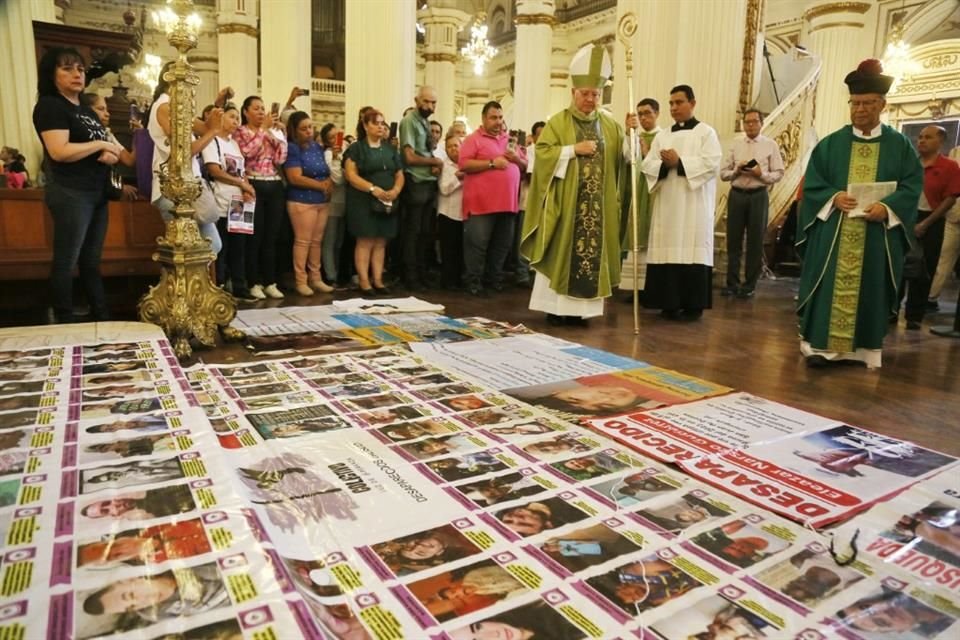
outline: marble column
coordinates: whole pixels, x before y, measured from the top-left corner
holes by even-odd
[[[713,127],[722,141],[732,136],[737,124],[748,0],[726,0],[722,2],[703,2],[699,0],[679,0],[669,3],[618,0],[617,18],[630,11],[636,15],[639,26],[632,40],[634,51],[634,101],[650,96],[661,103],[660,126],[670,126],[668,102],[670,88],[681,83],[693,87],[697,102],[695,113],[697,118]],[[628,107],[626,85],[615,81],[612,108],[621,120]],[[618,40],[615,46],[614,78],[625,77],[624,49]]]
[[[867,14],[872,6],[867,2],[827,2],[817,0],[809,3],[804,15],[804,28],[802,41],[811,52],[821,57],[822,65],[817,92],[816,115],[814,125],[820,138],[849,122],[848,91],[842,80],[872,51],[873,34],[864,29]]]
[[[466,92],[466,116],[471,130],[480,126],[482,122],[482,108],[491,98],[491,94],[486,79],[473,77]]]
[[[405,108],[412,106],[416,88],[416,43],[414,37],[416,25],[416,0],[364,0],[363,2],[349,1],[345,3],[346,15],[346,31],[349,35],[345,44],[346,125],[347,131],[353,131],[359,109],[367,104],[383,111],[386,122],[399,121]]]
[[[37,97],[37,63],[32,21],[57,22],[55,3],[51,0],[33,0],[20,2],[13,1],[0,2],[0,52],[0,75],[3,79],[3,88],[0,92],[0,146],[16,147],[26,158],[28,171],[33,179],[37,179],[42,158],[42,146],[32,124],[32,114]]]
[[[547,120],[551,113],[551,89],[553,28],[555,23],[553,0],[517,0],[516,11],[516,35],[514,97],[515,101],[513,114],[514,126],[529,132],[530,127],[535,121]]]
[[[190,54],[188,58],[189,63],[193,66],[200,79],[196,92],[196,103],[198,112],[208,105],[213,103],[219,91],[218,66],[218,58],[213,56],[196,55]],[[236,101],[236,95],[233,100]]]
[[[306,89],[311,89],[312,34],[311,29],[311,0],[285,0],[281,2],[261,3],[260,30],[260,57],[261,95],[268,109],[272,102],[279,102],[282,108],[294,86]],[[299,97],[294,106],[309,113],[311,109],[311,97]]]
[[[465,12],[452,8],[432,6],[417,13],[418,20],[425,31],[425,42],[423,48],[423,56],[425,63],[423,84],[434,87],[438,96],[438,103],[433,118],[442,124],[445,132],[453,121],[455,113],[454,103],[456,87],[457,35],[460,29],[467,23],[469,16]]]
[[[215,95],[223,85],[232,87],[235,93],[234,99],[239,105],[246,96],[257,93],[258,43],[258,22],[256,12],[256,3],[252,0],[218,0],[217,29],[218,62],[217,69],[219,86],[214,90]]]

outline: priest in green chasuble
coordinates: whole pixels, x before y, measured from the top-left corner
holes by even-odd
[[[803,259],[798,305],[802,352],[809,366],[817,367],[841,360],[863,361],[869,369],[881,366],[881,350],[890,314],[896,310],[904,258],[910,246],[924,174],[916,152],[905,136],[879,121],[886,104],[885,97],[894,78],[883,74],[880,61],[868,58],[845,78],[850,94],[851,123],[823,139],[813,150],[805,175],[803,195],[798,221],[797,248]],[[876,186],[879,197],[858,201],[854,194],[865,183],[892,183]]]
[[[610,59],[603,47],[588,44],[575,55],[570,67],[572,83],[572,105],[550,118],[536,142],[534,169],[530,185],[521,239],[521,251],[536,272],[529,309],[546,312],[550,324],[585,325],[588,318],[602,315],[604,302],[620,281],[620,234],[621,188],[628,180],[629,168],[624,156],[624,128],[600,109],[602,91],[611,73]],[[636,114],[628,114],[627,124],[634,128],[639,124]]]

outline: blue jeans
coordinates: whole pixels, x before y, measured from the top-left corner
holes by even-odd
[[[503,279],[503,266],[512,246],[516,214],[511,212],[470,215],[463,224],[463,252],[465,269],[464,282],[468,289],[481,289],[485,283],[499,289],[502,285]]]
[[[336,217],[328,216],[324,236],[321,257],[324,272],[328,281],[336,286],[339,280],[338,266],[344,238],[345,224],[345,217],[341,215]]]
[[[108,224],[108,202],[104,187],[91,191],[68,188],[51,181],[45,186],[45,202],[52,215],[54,224],[53,255],[50,283],[53,310],[57,323],[74,322],[73,305],[73,268],[78,267],[80,282],[89,303],[92,319],[97,320],[108,320],[109,316],[102,279],[99,270],[103,246]]]

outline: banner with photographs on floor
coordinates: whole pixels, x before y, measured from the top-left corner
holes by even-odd
[[[508,393],[399,347],[180,369],[164,339],[0,351],[7,366],[0,375],[0,442],[7,460],[0,490],[0,525],[6,544],[0,556],[0,635],[33,638],[336,638],[341,640],[513,638],[880,638],[887,622],[906,638],[954,638],[959,604],[946,573],[932,580],[877,553],[862,553],[845,565],[850,537],[841,529],[832,539],[751,503],[746,491],[709,483],[544,406],[525,402],[517,389],[583,378],[607,386],[598,397],[572,396],[612,415],[628,406],[630,420],[664,411],[678,424],[689,407],[691,421],[725,431],[716,410],[697,406],[740,396],[710,383],[543,336],[508,336],[541,362],[565,363],[561,380],[529,374]],[[925,505],[950,498],[948,474],[940,474],[886,505],[938,530],[914,526],[916,537],[949,546],[950,525],[940,511],[919,514]],[[818,434],[834,423],[814,421],[806,432],[792,424],[804,414],[760,408],[753,418],[767,430],[731,434],[731,443],[760,439],[772,446],[799,433]],[[622,387],[662,408],[636,406],[608,387]],[[887,530],[888,514],[878,513],[877,530]]]

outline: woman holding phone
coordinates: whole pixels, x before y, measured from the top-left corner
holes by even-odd
[[[372,107],[363,113],[358,132],[361,137],[344,152],[344,174],[350,187],[346,192],[347,213],[346,218],[348,230],[356,239],[354,259],[361,292],[366,295],[389,294],[382,281],[387,241],[397,235],[399,223],[392,206],[403,188],[404,180],[399,152],[384,139],[385,130],[383,114]]]
[[[257,299],[273,298],[278,299],[285,297],[276,284],[276,247],[279,231],[285,211],[285,190],[279,171],[287,158],[287,142],[279,124],[279,103],[275,111],[267,112],[262,99],[252,94],[243,101],[241,109],[241,126],[233,133],[233,139],[237,142],[245,161],[246,175],[256,194],[253,237],[249,245],[247,282],[251,285],[250,296]]]

